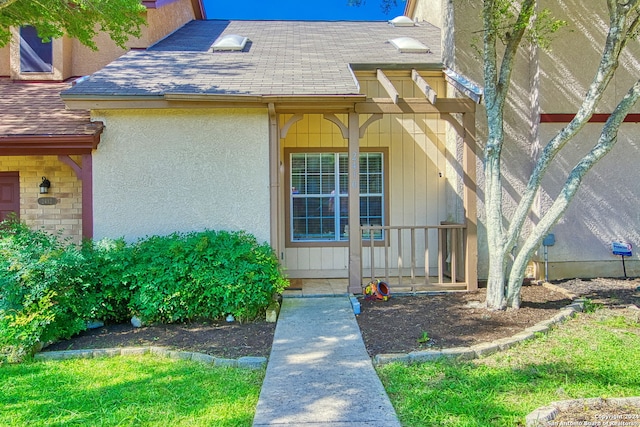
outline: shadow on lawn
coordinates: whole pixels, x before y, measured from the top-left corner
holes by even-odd
[[[553,401],[586,396],[590,397],[609,394],[613,392],[617,395],[625,393],[612,391],[611,386],[615,383],[615,389],[637,394],[640,386],[637,377],[631,376],[626,369],[599,370],[582,367],[566,362],[542,364],[528,364],[520,368],[477,366],[471,363],[459,364],[440,362],[417,366],[388,365],[378,370],[405,426],[503,426],[521,426],[526,415],[537,408]],[[398,381],[400,377],[409,379]]]
[[[0,366],[0,379],[3,392],[0,398],[0,425],[6,425],[146,425],[251,425],[260,389],[262,372],[235,369],[218,369],[189,362],[146,358],[123,357],[119,358],[64,361]]]

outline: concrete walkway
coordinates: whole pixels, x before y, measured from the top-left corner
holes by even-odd
[[[368,356],[348,296],[322,298],[284,298],[281,310],[254,421],[253,426],[314,426],[350,427],[367,426],[392,427],[401,425]]]

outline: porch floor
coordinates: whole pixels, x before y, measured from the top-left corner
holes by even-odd
[[[284,298],[309,297],[347,296],[348,279],[344,278],[312,279],[298,279],[290,279],[290,286],[283,293]],[[467,286],[459,284],[424,285],[423,278],[415,278],[415,282],[412,286],[410,276],[402,279],[403,286],[399,286],[397,278],[391,279],[389,285],[391,294],[444,292],[461,291],[465,291]],[[431,281],[436,282],[438,278],[432,278]]]

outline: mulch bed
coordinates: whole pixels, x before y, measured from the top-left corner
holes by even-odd
[[[569,304],[570,300],[564,294],[539,286],[524,286],[522,296],[522,307],[516,311],[489,311],[480,307],[485,298],[485,289],[472,293],[450,293],[441,295],[395,296],[385,302],[361,300],[361,313],[358,320],[369,355],[403,352],[429,348],[467,346],[513,335],[526,328],[551,317],[561,308]],[[217,322],[149,326],[136,329],[128,325],[109,325],[93,330],[86,331],[73,338],[48,346],[44,351],[75,349],[102,348],[156,345],[183,351],[195,351],[219,357],[269,356],[276,324],[262,321],[246,323]],[[636,289],[640,281],[607,279],[576,280],[560,282],[556,284],[579,295],[585,295],[597,302],[612,306],[621,306],[640,303]],[[423,343],[417,342],[425,333],[429,340]]]
[[[385,302],[367,300],[361,301],[362,314],[357,317],[366,347],[371,356],[384,353],[406,353],[415,350],[469,346],[510,336],[551,317],[572,301],[564,294],[552,291],[542,286],[525,286],[522,290],[522,302],[520,310],[490,311],[482,307],[487,292],[484,288],[476,292],[394,297]],[[427,342],[417,342],[423,338],[426,333]]]
[[[160,346],[182,351],[189,351],[203,353],[218,357],[235,358],[246,356],[269,356],[276,323],[258,322],[243,323],[211,322],[207,323],[173,324],[154,325],[135,328],[129,324],[115,324],[85,331],[70,339],[58,342],[46,347],[44,351],[124,347],[139,346]]]

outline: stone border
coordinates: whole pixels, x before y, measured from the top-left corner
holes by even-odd
[[[566,410],[576,404],[583,406],[593,405],[600,403],[607,403],[620,406],[633,406],[640,407],[640,397],[629,397],[627,398],[609,398],[605,399],[599,398],[593,398],[566,400],[552,402],[547,406],[542,407],[535,410],[526,416],[526,427],[541,427],[548,426],[550,422],[554,420],[561,410]],[[625,425],[624,422],[635,422],[638,418],[627,419],[623,418],[609,419],[603,418],[600,425]],[[599,424],[600,423],[594,423],[593,425]],[[584,423],[584,425],[592,425]],[[606,423],[611,421],[611,424]]]
[[[197,352],[187,352],[171,350],[165,347],[149,346],[144,347],[130,347],[114,348],[92,349],[70,350],[43,352],[38,353],[34,355],[34,360],[38,361],[61,360],[84,358],[93,358],[123,356],[140,355],[151,354],[171,359],[188,360],[194,361],[218,367],[234,367],[248,369],[262,369],[266,367],[267,363],[267,357],[241,357],[237,359],[220,358]]]
[[[576,312],[580,312],[584,310],[584,299],[577,298],[563,289],[554,285],[545,283],[544,286],[550,289],[564,294],[568,297],[575,300],[550,319],[542,321],[531,327],[525,329],[524,331],[510,337],[499,339],[495,341],[482,343],[467,347],[458,347],[435,350],[415,351],[408,353],[379,354],[373,357],[373,361],[374,365],[382,365],[396,362],[409,364],[414,363],[439,360],[443,358],[461,360],[470,360],[490,355],[499,351],[505,350],[515,345],[532,339],[538,334],[545,334],[554,326],[574,316]]]

